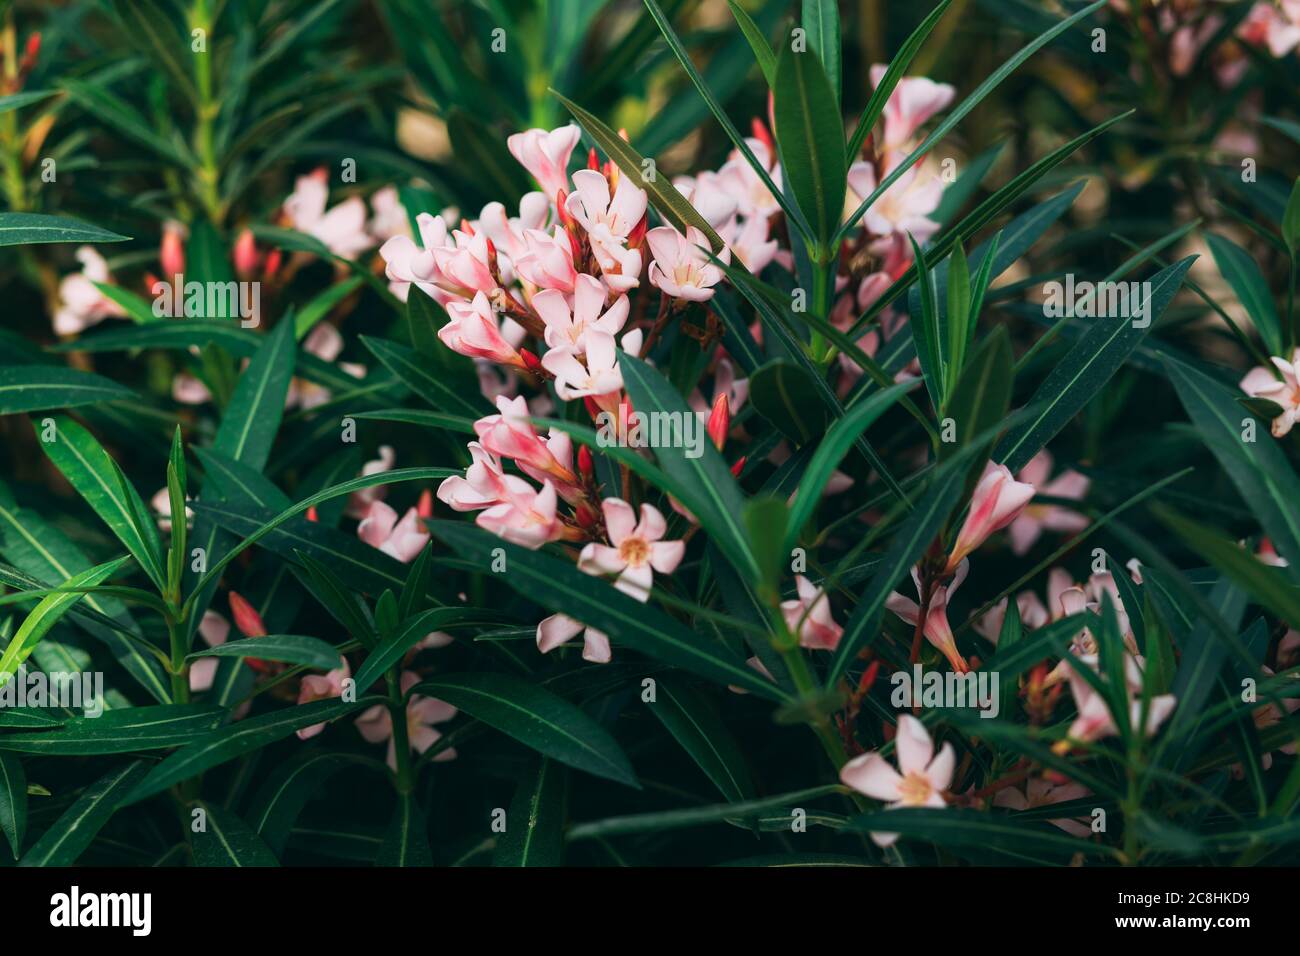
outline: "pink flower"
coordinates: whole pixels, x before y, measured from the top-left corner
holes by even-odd
[[[955,90],[951,85],[938,83],[923,77],[904,77],[898,82],[887,103],[883,114],[884,130],[883,143],[879,144],[882,151],[892,151],[904,149],[920,127],[935,114],[948,106],[954,98]],[[873,89],[878,86],[888,69],[887,65],[877,64],[871,68],[870,77]]]
[[[1000,790],[993,797],[993,805],[1019,811],[1037,808],[1084,798],[1091,793],[1087,788],[1077,783],[1054,784],[1042,778],[1032,778],[1027,783],[1024,791],[1013,787],[1007,787]],[[1076,837],[1085,838],[1091,835],[1090,826],[1075,819],[1059,818],[1048,820],[1051,824]]]
[[[345,683],[352,675],[346,658],[341,658],[341,667],[331,670],[324,675],[307,675],[302,678],[297,701],[299,705],[320,700],[342,697],[345,689]],[[301,740],[306,740],[320,733],[326,727],[325,722],[298,729],[297,735]]]
[[[573,293],[578,274],[574,266],[572,246],[562,228],[557,226],[552,234],[537,229],[524,232],[524,251],[514,263],[515,271],[522,280],[544,290],[555,290],[562,293]]]
[[[78,247],[75,255],[83,270],[63,277],[58,288],[58,304],[53,320],[53,329],[57,335],[74,335],[108,317],[123,317],[126,313],[118,304],[104,295],[95,283],[108,284],[112,281],[105,259],[91,246]]]
[[[476,293],[493,294],[500,286],[490,264],[491,256],[488,237],[481,231],[471,234],[458,229],[451,232],[452,243],[431,249],[439,275],[435,280],[441,288],[457,297],[470,298]]]
[[[947,563],[947,570],[950,574],[964,558],[983,543],[993,533],[1007,526],[1018,517],[1035,493],[1033,485],[1016,481],[1007,467],[989,462],[972,495],[969,512],[960,530]]]
[[[639,523],[631,506],[620,498],[605,498],[601,504],[610,546],[592,542],[584,547],[579,558],[578,567],[589,574],[617,575],[614,587],[643,602],[648,599],[654,572],[671,575],[685,555],[684,541],[662,541],[667,526],[663,515],[651,505],[641,504]]]
[[[351,517],[364,518],[368,513],[371,502],[383,499],[388,489],[382,485],[374,485],[351,493],[346,513]],[[363,465],[361,476],[365,477],[391,470],[395,463],[395,452],[391,446],[381,445],[378,449],[378,458],[367,462]]]
[[[468,446],[473,462],[467,469],[464,477],[455,476],[445,479],[439,486],[437,497],[456,511],[479,510],[509,501],[513,496],[526,496],[534,492],[527,482],[516,476],[505,474],[497,457],[489,453],[477,442],[470,442]]]
[[[565,528],[557,516],[557,494],[554,486],[548,479],[538,492],[529,487],[526,493],[512,493],[506,500],[483,511],[476,518],[477,525],[508,541],[534,550],[551,541],[565,537]]]
[[[1090,743],[1119,733],[1105,699],[1081,676],[1075,668],[1071,668],[1068,677],[1069,687],[1078,712],[1067,733],[1068,739],[1056,745],[1059,750],[1072,743]],[[1143,702],[1141,698],[1142,676],[1138,662],[1131,656],[1125,655],[1125,690],[1128,703],[1130,726],[1141,729],[1144,736],[1151,737],[1170,715],[1177,702],[1174,694],[1155,695],[1147,703],[1146,724],[1142,723]],[[1097,657],[1092,656],[1078,658],[1082,665],[1097,669]],[[1106,682],[1106,675],[1101,675],[1101,681]]]
[[[297,179],[294,192],[283,204],[283,212],[291,227],[318,239],[334,254],[346,259],[354,259],[375,244],[366,229],[366,205],[360,197],[354,196],[326,211],[328,188],[324,168]]]
[[[198,629],[200,636],[209,648],[224,644],[228,638],[231,626],[230,622],[218,612],[207,610],[202,616]],[[191,664],[189,672],[189,684],[192,692],[197,693],[210,690],[220,662],[216,657],[200,657]]]
[[[402,234],[395,235],[386,240],[378,251],[385,264],[385,273],[389,281],[389,289],[401,302],[406,302],[412,284],[443,305],[457,296],[444,290],[440,285],[449,282],[438,269],[433,250],[451,246],[447,222],[443,217],[422,213],[417,216],[421,245],[417,245],[410,236]]]
[[[654,259],[650,265],[649,276],[651,284],[670,296],[689,301],[707,301],[714,296],[713,287],[724,277],[721,269],[710,261],[703,249],[709,246],[707,238],[696,227],[689,227],[685,238],[673,227],[658,227],[647,232],[646,239]],[[730,251],[725,248],[716,256],[721,262],[730,263]]]
[[[778,202],[745,157],[736,149],[717,173],[717,184],[736,204],[736,212],[747,220],[757,218],[766,219],[781,210]],[[746,138],[745,142],[778,188],[782,187],[782,173],[767,145],[757,138]]]
[[[1262,0],[1254,5],[1238,28],[1238,36],[1252,44],[1266,44],[1271,54],[1276,58],[1282,57],[1300,45],[1300,0],[1281,0],[1280,5]]]
[[[847,786],[874,799],[887,802],[887,809],[914,807],[942,808],[946,806],[942,793],[951,785],[955,767],[955,753],[950,743],[945,743],[936,757],[929,733],[919,719],[905,714],[899,718],[895,739],[898,767],[898,772],[877,752],[866,753],[846,763],[840,773],[840,779]],[[876,844],[883,847],[891,845],[898,837],[897,833],[872,832],[871,837]]]
[[[829,600],[822,588],[818,587],[802,575],[796,575],[797,598],[780,602],[780,609],[786,624],[792,633],[797,633],[801,647],[822,650],[835,650],[842,636],[843,628],[833,619]]]
[[[173,221],[164,222],[160,248],[159,259],[163,274],[168,280],[185,272],[185,256],[184,243],[186,232],[185,228],[181,223]]]
[[[936,210],[942,198],[943,181],[923,163],[917,163],[901,175],[867,210],[862,221],[864,228],[873,235],[883,236],[911,234],[920,244],[938,232],[939,224],[927,217]],[[851,194],[849,204],[855,209],[872,194],[878,185],[875,167],[868,162],[856,162],[849,168],[848,183]]]
[[[572,124],[549,131],[536,128],[508,136],[507,147],[516,160],[537,180],[548,199],[553,202],[558,192],[565,189],[568,183],[567,170],[571,154],[580,137],[580,129]]]
[[[378,242],[384,242],[396,236],[411,236],[410,220],[407,211],[401,202],[398,189],[393,186],[387,186],[376,191],[371,197],[371,206],[374,214],[368,226],[368,231]]]
[[[525,472],[539,481],[550,477],[566,485],[575,485],[579,482],[571,467],[571,442],[563,432],[553,432],[549,441],[542,441],[530,421],[530,413],[526,400],[522,397],[510,399],[500,395],[495,402],[500,414],[484,417],[474,423],[475,431],[483,447],[492,454],[515,460]]]
[[[769,221],[762,217],[751,217],[741,226],[736,226],[734,220],[718,231],[726,246],[745,267],[747,271],[757,276],[775,257],[778,250],[778,242],[774,239],[769,240]]]
[[[1089,526],[1089,518],[1062,506],[1044,504],[1040,505],[1029,504],[1009,525],[1008,531],[1012,552],[1018,556],[1027,553],[1045,529],[1070,534],[1081,532]],[[1042,450],[1027,463],[1018,475],[1018,481],[1034,486],[1038,494],[1065,499],[1081,500],[1086,496],[1090,483],[1087,477],[1073,471],[1067,471],[1050,481],[1053,459],[1048,451]]]
[[[607,283],[617,292],[637,286],[642,262],[639,251],[628,248],[628,237],[642,224],[647,208],[647,195],[626,176],[616,174],[617,181],[611,198],[609,180],[600,172],[593,170],[578,170],[573,176],[575,191],[566,200],[566,211],[587,233],[593,253]]]
[[[922,632],[925,638],[943,654],[955,671],[965,673],[969,671],[969,666],[956,647],[955,638],[948,621],[946,611],[949,598],[966,578],[970,564],[964,560],[957,565],[951,585],[933,587],[926,610]],[[921,611],[918,603],[897,592],[891,592],[885,603],[886,608],[915,628],[921,617]],[[920,596],[921,584],[918,570],[914,566],[911,577]]]
[[[503,281],[508,282],[513,279],[514,264],[527,250],[526,236],[530,232],[542,230],[550,214],[550,199],[540,192],[530,192],[521,197],[518,218],[507,217],[504,205],[499,202],[492,202],[483,207],[476,228],[490,240],[497,250]]]
[[[613,336],[623,328],[629,314],[629,303],[626,295],[619,295],[610,306],[606,308],[607,292],[601,282],[592,276],[583,274],[575,278],[571,309],[568,297],[556,290],[542,290],[532,297],[532,306],[545,324],[544,340],[549,348],[569,348],[580,354],[585,350],[585,335],[588,330],[595,330]]]
[[[457,715],[457,708],[440,700],[412,694],[406,703],[407,738],[411,748],[421,755],[442,737],[441,733],[433,729],[433,725],[451,720]],[[388,707],[381,704],[369,708],[356,719],[355,724],[364,739],[370,743],[388,742],[387,764],[396,771],[396,745],[393,735],[392,716]],[[400,687],[404,696],[420,681],[418,673],[407,671],[401,674]],[[432,759],[439,761],[456,759],[455,749],[447,749]]]
[[[1273,435],[1280,438],[1289,433],[1300,416],[1300,347],[1293,352],[1290,362],[1280,357],[1271,357],[1272,363],[1281,374],[1280,378],[1265,367],[1255,367],[1241,380],[1239,387],[1250,396],[1268,400],[1280,406],[1281,412],[1272,422],[1271,430]]]
[[[527,368],[519,353],[503,334],[503,329],[486,295],[481,291],[475,294],[472,302],[452,301],[446,307],[449,319],[437,332],[438,338],[451,349],[460,354],[520,368]]]
[[[609,498],[602,500],[602,510],[611,545],[588,543],[580,554],[578,565],[583,572],[594,575],[618,575],[613,586],[641,602],[648,601],[654,573],[672,574],[684,556],[685,543],[681,541],[662,541],[666,523],[661,513],[652,506],[642,503],[639,523],[631,506],[620,499]],[[540,622],[537,631],[537,643],[540,653],[548,653],[584,632],[584,659],[597,663],[608,663],[612,658],[608,635],[564,614],[555,614]]]
[[[396,512],[383,501],[373,501],[366,516],[358,525],[357,535],[362,541],[407,564],[416,558],[431,538],[421,521],[417,508],[411,507],[399,520]]]
[[[729,415],[734,417],[741,410],[749,396],[749,384],[747,378],[736,378],[735,369],[731,361],[726,358],[720,358],[717,363],[714,373],[713,391],[714,399],[711,403],[704,399],[702,392],[698,389],[692,393],[689,403],[691,407],[702,421],[708,421],[718,396],[726,395]]]
[[[619,392],[624,384],[618,364],[614,336],[602,331],[592,330],[585,335],[585,364],[578,360],[576,351],[571,347],[553,348],[541,358],[542,366],[554,375],[556,392],[561,399],[567,401],[589,396],[601,396]]]

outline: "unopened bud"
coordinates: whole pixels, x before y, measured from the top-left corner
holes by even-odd
[[[721,450],[725,445],[730,426],[731,418],[729,401],[725,393],[719,393],[715,398],[707,424],[707,433],[717,449]]]
[[[430,489],[423,489],[420,495],[417,504],[417,516],[423,519],[431,518],[433,513],[432,494]]]
[[[577,460],[579,472],[584,478],[590,479],[594,473],[594,465],[592,455],[589,447],[585,445],[579,445]]]
[[[260,615],[252,605],[236,592],[231,591],[229,597],[229,604],[236,627],[247,637],[252,638],[265,636],[267,631]]]
[[[244,229],[237,238],[232,253],[233,264],[236,272],[241,280],[246,280],[254,274],[257,268],[259,256],[254,235],[250,229]]]
[[[182,275],[185,269],[185,256],[183,238],[183,227],[173,221],[164,224],[160,247],[160,261],[164,275],[170,277]]]

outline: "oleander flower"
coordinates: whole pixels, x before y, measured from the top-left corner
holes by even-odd
[[[840,779],[844,784],[869,797],[886,802],[888,809],[923,807],[942,808],[947,805],[942,795],[952,783],[955,766],[955,750],[947,742],[935,756],[932,738],[921,721],[906,713],[899,718],[894,739],[897,755],[897,771],[877,752],[866,753],[847,762],[840,771]],[[899,834],[873,831],[870,838],[879,846],[888,846],[897,840]]]

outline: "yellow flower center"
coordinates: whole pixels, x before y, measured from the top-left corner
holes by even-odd
[[[631,566],[639,566],[647,560],[649,553],[649,545],[645,540],[638,537],[627,537],[619,546],[619,555],[625,563]]]
[[[934,789],[929,780],[925,775],[913,771],[903,776],[898,786],[899,800],[907,806],[923,806],[930,797]]]

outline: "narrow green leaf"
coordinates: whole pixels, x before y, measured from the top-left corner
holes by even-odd
[[[395,376],[438,410],[478,418],[485,414],[490,408],[477,391],[468,391],[456,387],[456,381],[429,368],[429,362],[418,353],[391,341],[362,335],[360,340]],[[435,346],[446,349],[439,341]]]
[[[0,415],[51,409],[67,408],[134,398],[136,393],[100,375],[60,366],[32,365],[0,366]]]
[[[640,786],[623,751],[607,731],[574,705],[544,688],[510,675],[480,672],[434,676],[415,686],[412,693],[435,698],[450,704],[544,755],[580,770],[636,788]]]
[[[506,817],[506,830],[498,837],[492,864],[499,867],[542,867],[563,865],[568,783],[565,768],[542,756],[533,761],[521,776]]]
[[[46,243],[99,243],[127,241],[130,237],[117,234],[74,219],[43,214],[4,212],[0,214],[0,246]]]
[[[252,658],[290,663],[326,670],[337,669],[340,665],[341,657],[337,648],[322,639],[301,635],[277,634],[231,641],[189,654],[186,660],[193,660],[205,657],[230,658]]]
[[[198,705],[163,705],[108,710],[95,717],[71,717],[55,728],[43,728],[0,736],[0,750],[55,755],[91,756],[177,747],[191,742],[197,737],[214,729],[226,715],[224,709]]]
[[[727,0],[730,9],[752,50],[769,89],[774,86],[775,78],[776,58],[766,36],[745,9],[737,4],[735,0]]]
[[[837,109],[841,99],[841,26],[837,0],[802,0],[802,25],[812,48],[823,65]]]
[[[40,442],[42,449],[82,498],[117,536],[159,590],[165,588],[161,545],[153,519],[138,494],[117,465],[89,431],[68,416],[56,416],[55,421],[55,441]]]
[[[53,823],[20,861],[19,866],[72,866],[90,845],[99,831],[108,821],[130,790],[144,775],[148,765],[142,761],[132,761],[111,770],[83,791],[80,797]]]
[[[847,170],[844,149],[843,128],[836,97],[816,53],[797,53],[787,38],[778,52],[773,111],[775,123],[774,131],[782,159],[782,173],[810,227],[811,237],[819,246],[815,257],[828,255],[843,212]]]
[[[22,763],[18,757],[5,753],[0,753],[0,825],[11,848],[15,860],[20,859],[27,819],[27,785]]]
[[[203,810],[203,825],[196,830],[192,825],[190,838],[196,865],[203,867],[276,867],[279,863],[274,854],[262,839],[252,828],[229,809],[209,802],[197,801],[194,808]]]
[[[707,696],[684,682],[661,676],[656,682],[656,699],[646,705],[729,802],[738,802],[755,799],[757,794],[740,747]]]
[[[376,857],[375,864],[382,867],[431,867],[434,863],[428,840],[428,826],[426,817],[412,794],[398,794],[397,805]]]
[[[1283,355],[1285,338],[1271,291],[1258,264],[1245,249],[1228,239],[1212,232],[1206,232],[1205,237],[1216,264],[1248,315],[1271,355]]]
[[[213,444],[214,450],[259,471],[265,467],[282,418],[285,400],[293,373],[296,347],[292,322],[282,318],[279,324],[269,333],[243,373],[225,410]]]

